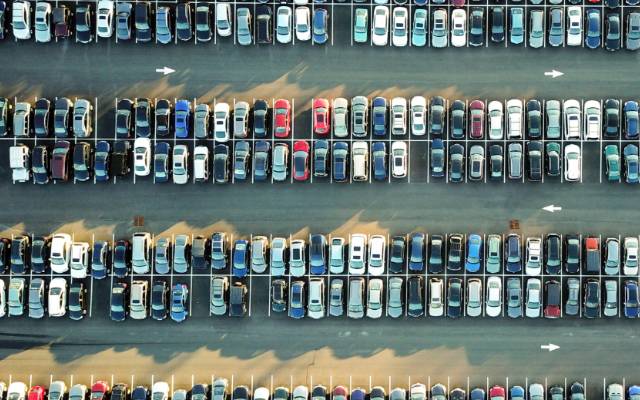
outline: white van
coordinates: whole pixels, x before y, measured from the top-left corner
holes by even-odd
[[[363,234],[352,234],[349,245],[349,266],[348,270],[349,274],[354,275],[363,275],[366,271],[366,262],[365,258],[366,254],[366,236]]]
[[[72,278],[82,279],[87,276],[87,272],[89,265],[89,244],[85,242],[77,242],[72,244],[71,249],[70,265],[71,273]]]
[[[432,278],[429,283],[429,294],[430,298],[429,303],[429,316],[441,316],[444,314],[443,295],[443,283],[442,279],[436,278]]]
[[[149,256],[149,250],[151,239],[151,235],[146,232],[137,232],[139,233],[134,233],[132,241],[132,269],[134,273],[141,274],[149,273],[150,269]]]
[[[231,6],[227,3],[217,3],[216,8],[216,24],[217,34],[223,37],[229,37],[232,33],[231,10]]]
[[[129,306],[130,310],[130,318],[138,320],[145,319],[147,316],[147,303],[148,281],[133,281],[131,287],[130,302]]]
[[[318,319],[323,318],[325,314],[324,297],[324,278],[313,278],[309,280],[308,305],[308,309],[307,316],[313,319]]]
[[[66,314],[67,292],[67,283],[65,279],[59,277],[51,280],[49,287],[48,298],[48,315],[51,317],[61,317]]]
[[[52,271],[56,273],[65,273],[68,271],[69,267],[70,250],[72,241],[70,234],[61,233],[53,235],[51,245],[50,262]]]
[[[383,274],[385,270],[385,248],[386,238],[381,235],[373,235],[369,241],[369,271],[368,271],[370,275],[378,276]]]
[[[368,160],[369,162],[368,146],[367,142],[362,141],[358,141],[352,143],[352,177],[354,181],[368,181]]]

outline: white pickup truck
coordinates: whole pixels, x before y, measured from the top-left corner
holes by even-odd
[[[12,170],[12,178],[14,182],[25,182],[29,181],[31,173],[30,164],[30,152],[28,147],[24,145],[16,145],[10,147],[10,167]]]

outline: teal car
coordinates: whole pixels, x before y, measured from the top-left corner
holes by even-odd
[[[619,181],[620,177],[620,157],[618,147],[617,145],[606,145],[604,152],[606,163],[606,173],[608,181]]]
[[[355,12],[354,27],[354,38],[353,38],[356,43],[366,43],[368,39],[368,9],[364,8],[356,8]]]
[[[427,11],[424,9],[416,9],[414,15],[412,34],[411,40],[412,46],[417,46],[421,47],[426,45],[427,29]]]

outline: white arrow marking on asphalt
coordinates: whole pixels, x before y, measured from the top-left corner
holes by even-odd
[[[160,68],[156,68],[156,70],[155,71],[159,73],[163,73],[163,75],[167,75],[171,73],[175,72],[175,70],[171,68],[164,66],[166,67]]]
[[[549,350],[547,351],[551,352],[560,348],[561,347],[551,343],[546,345],[541,345],[540,348],[544,350]]]
[[[544,207],[543,206],[543,210],[547,211],[552,213],[556,211],[561,211],[562,209],[562,207],[561,206],[549,205]]]
[[[551,76],[552,78],[556,78],[565,74],[561,72],[554,69],[555,70],[549,71],[544,72],[544,75],[547,76]]]

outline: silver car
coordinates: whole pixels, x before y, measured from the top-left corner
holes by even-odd
[[[30,318],[34,318],[39,319],[44,317],[45,313],[44,303],[45,295],[45,283],[43,279],[39,278],[35,278],[30,282],[29,286],[29,290],[28,307],[29,311],[28,315]]]
[[[330,298],[329,315],[334,316],[342,316],[344,312],[344,303],[343,298],[344,288],[344,284],[342,279],[335,278],[331,281],[330,292]]]
[[[444,9],[436,9],[433,14],[433,24],[431,44],[433,48],[444,48],[448,46],[447,11]]]
[[[493,234],[488,236],[487,241],[487,258],[485,264],[486,271],[489,273],[499,273],[501,269],[501,236]]]
[[[13,118],[13,124],[14,136],[21,137],[28,137],[30,130],[30,124],[31,104],[26,102],[17,102],[15,106]]]
[[[277,182],[281,182],[286,180],[288,175],[288,166],[289,148],[286,143],[278,143],[273,147],[272,162],[272,177],[273,181]]]
[[[37,2],[35,8],[35,19],[34,23],[35,33],[35,41],[44,43],[45,42],[51,42],[51,5],[46,2]]]
[[[580,281],[576,278],[569,278],[567,281],[567,288],[568,290],[567,299],[564,310],[564,314],[575,316],[579,314],[579,310],[580,306],[579,304],[580,300]]]
[[[92,104],[88,100],[84,99],[78,99],[75,103],[73,114],[73,129],[75,137],[87,137],[91,135],[92,131],[92,125],[91,112],[93,108]]]
[[[237,42],[241,45],[246,46],[252,44],[252,22],[251,14],[249,9],[245,7],[241,7],[236,10],[237,26]]]
[[[285,238],[279,238],[277,237],[272,239],[271,243],[270,256],[270,262],[271,272],[272,276],[285,276],[286,266],[287,242]]]
[[[249,105],[247,102],[241,101],[236,103],[234,107],[233,128],[233,133],[235,137],[240,138],[246,138],[248,133],[248,127]]]
[[[194,110],[194,134],[196,138],[206,139],[209,135],[210,106],[206,104],[197,104]]]
[[[618,281],[611,279],[607,279],[604,284],[605,288],[605,296],[604,301],[603,314],[608,317],[616,316],[618,313]]]
[[[640,12],[631,12],[628,16],[627,21],[626,48],[628,50],[636,50],[640,49]]]
[[[251,269],[256,273],[264,273],[268,267],[266,259],[266,254],[268,250],[268,238],[264,236],[256,236],[252,238],[251,247]]]
[[[539,48],[543,47],[544,43],[544,12],[541,10],[532,10],[530,13],[529,46],[533,48]]]
[[[403,315],[403,291],[402,293],[403,279],[396,277],[391,277],[388,282],[387,315],[393,318],[397,318]]]
[[[357,96],[352,99],[351,106],[351,123],[353,135],[357,137],[362,137],[367,135],[368,119],[368,99],[363,96]]]
[[[559,139],[561,136],[561,127],[560,123],[561,119],[561,111],[560,102],[557,100],[549,100],[545,102],[546,122],[546,131],[547,139]]]
[[[343,98],[337,98],[333,100],[333,130],[334,136],[339,137],[347,137],[349,133],[347,123],[348,125],[348,120],[347,116],[348,112],[348,101]]]
[[[482,308],[483,304],[482,295],[483,293],[482,288],[482,284],[480,280],[476,278],[472,278],[467,280],[466,311],[466,315],[472,317],[476,317],[482,315]]]
[[[509,179],[522,179],[522,145],[519,143],[510,143],[508,147],[509,159]]]
[[[292,240],[290,247],[289,263],[290,271],[291,276],[299,277],[303,276],[306,272],[305,242],[304,240],[297,239],[299,240]]]
[[[65,394],[66,396],[67,389],[66,385],[64,381],[54,381],[49,385],[49,389],[48,400],[64,400]]]
[[[219,276],[211,279],[210,294],[210,313],[213,315],[225,315],[227,311],[227,293],[229,284],[228,277],[223,277]]]
[[[173,264],[174,272],[179,273],[186,273],[188,269],[189,265],[188,257],[189,245],[189,235],[177,235],[175,238],[174,250],[173,259]]]

